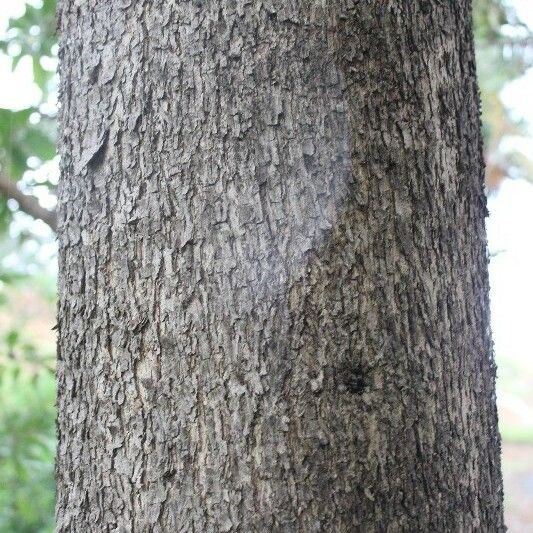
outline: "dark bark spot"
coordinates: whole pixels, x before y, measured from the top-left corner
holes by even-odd
[[[101,68],[101,64],[99,60],[98,63],[88,69],[88,80],[90,84],[95,84],[98,80],[99,75]]]
[[[109,132],[106,131],[101,141],[99,146],[93,154],[88,158],[87,164],[90,168],[95,169],[101,166],[104,161],[108,145]]]
[[[176,474],[176,470],[173,468],[169,470],[168,469],[165,473],[164,471],[162,478],[163,478],[163,481],[170,481],[174,479]]]
[[[359,365],[354,366],[352,365],[348,365],[339,371],[338,377],[339,389],[343,392],[358,395],[362,393],[367,388],[367,382],[365,373]]]
[[[311,171],[313,167],[313,156],[304,153],[303,156],[304,164],[307,171]]]
[[[345,383],[347,391],[353,394],[361,394],[364,390],[366,386],[365,380],[363,375],[356,372],[352,372],[349,376]]]

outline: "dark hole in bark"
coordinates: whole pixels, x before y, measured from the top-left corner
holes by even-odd
[[[425,0],[427,1],[422,2],[420,6],[421,11],[423,14],[424,15],[428,15],[430,14],[432,9],[431,4],[429,0]]]
[[[312,169],[313,165],[313,155],[303,154],[304,165],[308,171]]]
[[[96,169],[102,165],[104,161],[108,146],[108,139],[110,133],[106,132],[103,137],[97,150],[92,154],[87,163],[88,166],[94,169]]]
[[[351,368],[346,368],[342,374],[342,383],[343,387],[347,393],[354,394],[361,394],[365,389],[367,385],[365,377],[363,370],[359,367],[353,367]]]
[[[173,469],[166,471],[163,475],[163,480],[166,481],[172,480],[175,477],[176,473],[175,469]]]

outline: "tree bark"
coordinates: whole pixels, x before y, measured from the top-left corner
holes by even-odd
[[[421,0],[233,0],[133,1],[60,0],[62,105],[60,146],[62,174],[59,190],[59,240],[60,246],[58,382],[57,531],[169,532],[504,531],[493,359],[490,340],[483,172],[470,3]]]

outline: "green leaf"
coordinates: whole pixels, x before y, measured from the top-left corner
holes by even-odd
[[[27,146],[31,153],[43,161],[51,160],[56,154],[56,149],[54,141],[47,136],[43,131],[35,128],[28,131],[26,137]]]
[[[14,348],[17,344],[20,338],[20,333],[16,330],[15,329],[11,329],[6,333],[5,337],[5,341],[8,348]]]

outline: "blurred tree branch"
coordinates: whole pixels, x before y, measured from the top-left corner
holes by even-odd
[[[36,197],[22,192],[13,181],[6,176],[0,173],[0,193],[9,198],[16,200],[21,210],[32,217],[43,221],[56,233],[57,227],[56,212],[42,207]]]

